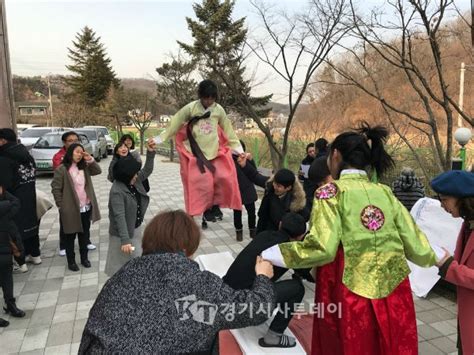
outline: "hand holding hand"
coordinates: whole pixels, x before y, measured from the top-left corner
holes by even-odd
[[[241,153],[237,159],[237,163],[238,163],[240,167],[244,168],[246,164],[247,159],[247,155],[246,153],[242,153],[242,155]]]
[[[255,269],[256,275],[264,275],[268,277],[268,278],[272,278],[274,274],[273,266],[271,262],[264,260],[261,256],[257,256],[256,261]]]
[[[451,256],[450,252],[445,248],[444,247],[442,248],[445,252],[445,254],[443,258],[438,261],[436,265],[439,267],[441,267]]]

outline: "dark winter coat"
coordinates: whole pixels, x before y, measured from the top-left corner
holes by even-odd
[[[12,265],[12,248],[10,242],[14,243],[21,252],[22,248],[22,240],[15,223],[14,218],[20,210],[20,201],[8,192],[6,192],[2,195],[0,195],[0,266],[5,265]]]
[[[224,282],[236,290],[250,288],[254,282],[256,276],[255,269],[255,259],[266,249],[276,245],[290,241],[289,235],[283,231],[264,231],[256,236],[238,255],[223,278]],[[314,283],[314,280],[310,273],[310,269],[300,269],[294,271],[298,276]],[[274,275],[271,281],[276,281],[288,271],[288,269],[280,267],[274,266]]]
[[[109,195],[109,233],[111,236],[121,238],[121,245],[130,244],[134,234],[137,211],[137,201],[128,188],[122,181],[114,180]],[[143,185],[143,181],[149,177],[153,171],[154,165],[155,151],[147,151],[147,155],[145,165],[138,173],[138,178],[135,184],[135,188],[140,196],[141,206],[140,204],[141,218],[143,222],[149,203],[150,199]],[[119,249],[117,253],[121,252]]]
[[[65,165],[62,164],[55,170],[53,179],[51,183],[52,193],[61,218],[61,221],[65,234],[82,233],[83,229],[81,220],[80,207],[80,203],[76,193],[73,181]],[[100,212],[93,186],[91,176],[97,175],[101,173],[101,169],[97,162],[94,161],[86,166],[84,170],[85,182],[85,187],[86,193],[91,202],[92,207],[91,220],[93,223],[101,219]]]
[[[20,200],[21,209],[15,216],[15,222],[23,241],[37,235],[39,226],[37,217],[36,206],[36,190],[35,163],[33,158],[22,144],[12,143],[8,143],[0,147],[0,157],[4,157],[10,159],[14,165],[14,171],[13,186],[7,190],[13,195]]]
[[[271,281],[265,276],[257,276],[251,290],[236,291],[224,283],[221,278],[212,273],[200,270],[198,264],[182,255],[169,253],[157,253],[132,259],[106,282],[90,312],[82,337],[79,354],[119,353],[124,354],[209,354],[216,344],[218,332],[224,329],[234,329],[261,324],[268,318],[265,312],[260,313],[256,312],[260,305],[274,309],[274,291]]]
[[[273,184],[273,179],[260,174],[254,166],[250,164],[246,164],[242,170],[247,177],[256,185],[265,188],[265,193],[258,212],[257,234],[267,230],[277,231],[281,220],[284,215],[289,212],[294,212],[300,214],[307,222],[310,213],[306,208],[306,197],[300,182],[296,178],[292,189],[282,197],[277,196],[274,191]]]
[[[247,177],[240,166],[237,162],[237,156],[233,155],[234,162],[235,164],[238,182],[240,192],[243,205],[250,204],[258,200],[257,194],[254,183]],[[254,160],[248,160],[247,163],[252,165],[257,170]]]

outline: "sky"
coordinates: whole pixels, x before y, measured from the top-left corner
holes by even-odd
[[[105,46],[114,70],[120,78],[145,78],[152,79],[157,77],[155,69],[169,60],[169,53],[176,53],[178,49],[177,40],[187,43],[192,43],[192,38],[187,27],[186,17],[194,17],[192,5],[195,1],[187,0],[165,1],[161,0],[5,0],[12,74],[28,76],[54,74],[68,74],[65,64],[70,64],[67,54],[67,48],[71,46],[76,34],[86,25],[90,27],[101,37],[101,41]],[[234,18],[247,17],[248,25],[251,29],[259,25],[253,8],[248,0],[237,0],[234,12]],[[273,2],[290,10],[301,8],[308,0],[274,0]],[[281,84],[276,77],[264,75],[265,82],[258,90],[266,93]],[[469,10],[470,0],[456,0],[457,5],[462,9]],[[381,3],[376,0],[363,0],[363,7]],[[258,73],[270,73],[263,64],[258,64]],[[251,69],[255,70],[257,63],[256,59],[252,62],[255,66]]]

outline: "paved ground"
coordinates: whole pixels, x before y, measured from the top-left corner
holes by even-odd
[[[15,274],[15,293],[17,297],[18,306],[26,311],[26,317],[21,319],[2,316],[11,322],[9,327],[0,329],[0,353],[43,354],[72,354],[77,352],[83,329],[90,309],[100,289],[107,279],[104,271],[108,245],[108,228],[107,207],[110,184],[106,179],[106,173],[93,178],[95,189],[102,212],[102,220],[91,227],[91,240],[99,248],[89,254],[92,265],[91,269],[85,269],[80,266],[80,272],[72,272],[67,269],[65,257],[57,256],[59,222],[57,210],[53,209],[46,214],[41,223],[40,233],[43,264],[36,266],[29,266],[30,271],[24,274]],[[437,288],[427,299],[419,299],[415,297],[420,345],[420,354],[432,355],[456,353],[456,306],[453,294]],[[150,179],[151,191],[151,201],[145,222],[161,210],[169,209],[184,208],[178,164],[165,162],[163,157],[157,157],[155,171]],[[234,256],[249,242],[248,231],[245,231],[244,242],[236,243],[230,210],[225,212],[224,221],[211,225],[205,234],[197,254],[230,251]],[[39,189],[49,193],[51,176],[39,176],[37,185]],[[305,297],[306,302],[311,302],[314,294],[310,285]],[[103,172],[107,169],[110,159],[100,162]]]

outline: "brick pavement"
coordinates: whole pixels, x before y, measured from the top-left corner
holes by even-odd
[[[91,227],[91,239],[98,249],[89,253],[92,268],[87,269],[80,267],[80,272],[72,272],[67,269],[65,257],[58,256],[58,242],[59,220],[57,210],[53,209],[43,217],[40,229],[42,264],[37,266],[29,265],[29,271],[24,274],[14,274],[16,302],[26,313],[25,318],[18,319],[5,315],[1,316],[10,321],[10,327],[0,329],[0,353],[41,354],[76,354],[84,326],[90,309],[99,291],[107,279],[104,271],[108,245],[108,219],[107,215],[108,193],[111,185],[106,179],[106,173],[110,158],[100,163],[104,173],[93,178],[94,185],[102,215],[102,220]],[[432,355],[456,353],[456,306],[453,294],[438,287],[426,300],[415,297],[420,346],[420,354]],[[183,196],[178,164],[166,162],[164,157],[157,157],[155,170],[150,179],[151,191],[151,199],[145,222],[161,210],[169,209],[184,208]],[[235,256],[249,241],[248,231],[244,230],[244,242],[236,242],[232,221],[232,212],[224,209],[224,221],[214,224],[210,223],[199,248],[197,254],[229,251]],[[37,187],[45,192],[50,193],[51,175],[38,176]],[[305,302],[312,303],[314,286],[308,285],[305,297]],[[246,222],[244,212],[244,227]]]

